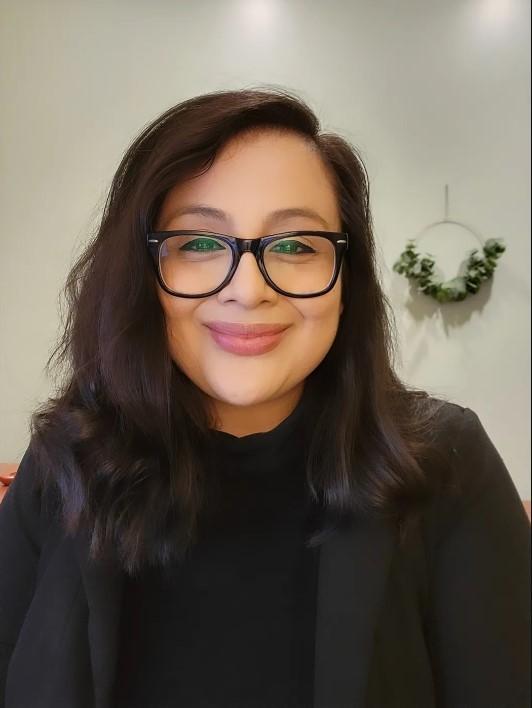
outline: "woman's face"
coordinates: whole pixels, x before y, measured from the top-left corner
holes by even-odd
[[[231,281],[223,290],[209,297],[193,299],[171,296],[158,285],[158,295],[165,314],[169,349],[174,362],[207,396],[218,418],[217,427],[238,436],[271,429],[292,412],[302,394],[305,379],[322,361],[334,341],[343,307],[341,303],[341,273],[332,291],[314,298],[292,298],[279,294],[266,283],[252,254],[245,252]],[[203,229],[238,237],[253,238],[286,231],[307,229],[341,231],[341,223],[335,194],[327,172],[317,152],[299,136],[264,129],[259,132],[239,136],[226,144],[209,170],[200,176],[178,185],[168,193],[159,213],[156,225],[157,230],[186,229]],[[213,321],[246,324],[282,324],[288,327],[274,348],[264,353],[249,355],[227,351],[218,344],[206,324]],[[225,218],[195,214],[176,214],[177,210],[199,203],[225,212]],[[269,216],[275,211],[290,208],[308,208],[318,213],[322,220],[313,216],[287,216],[275,219]]]

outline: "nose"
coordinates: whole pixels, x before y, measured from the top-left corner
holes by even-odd
[[[240,260],[231,280],[219,294],[226,298],[239,300],[245,304],[250,305],[264,298],[267,294],[274,295],[275,291],[270,287],[264,278],[254,254],[250,252],[246,252],[241,255]]]

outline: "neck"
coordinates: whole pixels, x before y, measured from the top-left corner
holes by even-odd
[[[239,437],[259,433],[267,432],[275,428],[293,412],[302,397],[304,386],[304,382],[281,397],[248,406],[240,406],[215,399],[211,399],[211,404],[214,410],[215,418],[215,429]]]

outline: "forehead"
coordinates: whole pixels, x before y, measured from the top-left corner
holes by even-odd
[[[264,174],[264,182],[276,178],[287,182],[293,176],[298,176],[295,186],[307,186],[312,182],[322,183],[332,181],[330,172],[313,141],[292,131],[266,128],[249,131],[234,137],[223,146],[218,153],[211,169],[212,177],[215,173],[226,176],[238,174],[246,179],[259,178]]]
[[[212,165],[206,172],[176,185],[167,194],[160,212],[160,219],[165,222],[170,218],[186,228],[185,223],[195,227],[199,220],[204,220],[204,214],[177,215],[187,205],[201,203],[217,208],[250,225],[253,219],[280,210],[293,210],[291,220],[308,218],[296,213],[297,209],[317,212],[333,231],[340,226],[337,199],[330,170],[324,163],[316,146],[297,134],[269,130],[262,130],[236,136],[223,146]],[[315,228],[325,228],[324,224],[316,223]]]

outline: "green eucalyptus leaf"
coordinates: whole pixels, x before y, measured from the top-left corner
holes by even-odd
[[[470,294],[478,292],[481,282],[491,277],[497,265],[497,260],[506,248],[501,239],[489,239],[483,246],[484,255],[480,254],[477,248],[471,251],[466,261],[462,264],[459,275],[452,279],[444,282],[434,274],[436,262],[433,254],[424,254],[423,257],[415,250],[415,240],[409,240],[405,249],[393,266],[393,270],[416,282],[420,291],[441,303],[464,300]]]

